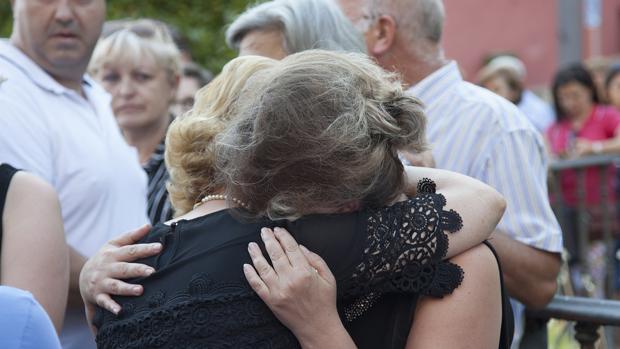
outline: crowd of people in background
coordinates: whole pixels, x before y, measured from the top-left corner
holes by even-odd
[[[525,308],[543,308],[555,294],[563,249],[568,249],[570,264],[579,264],[582,253],[577,239],[578,175],[568,171],[559,178],[567,216],[574,219],[561,228],[549,204],[548,165],[552,161],[620,152],[620,66],[590,70],[580,62],[557,70],[547,99],[526,87],[527,66],[515,55],[497,55],[482,66],[474,82],[464,81],[457,63],[445,57],[441,42],[445,17],[442,0],[271,0],[248,8],[227,27],[224,40],[240,55],[215,76],[194,61],[180,30],[159,20],[142,18],[105,21],[105,0],[36,2],[17,0],[11,3],[15,20],[10,40],[0,40],[0,309],[0,348],[235,347],[416,348],[473,346],[483,348],[527,348]],[[593,221],[600,221],[602,200],[599,172],[586,171],[586,204]],[[615,206],[618,188],[615,167],[609,168],[606,198]],[[591,226],[591,237],[600,238],[600,227]],[[547,329],[528,325],[529,335]],[[441,337],[431,329],[442,327]]]
[[[547,148],[553,160],[568,160],[600,155],[620,155],[620,109],[618,103],[620,96],[620,66],[598,59],[589,64],[575,63],[559,68],[549,86],[550,102],[546,102],[525,89],[525,66],[516,56],[502,55],[492,59],[480,71],[477,78],[479,84],[515,103],[545,137]],[[601,298],[605,295],[607,246],[603,241],[604,211],[608,209],[610,218],[609,226],[612,232],[617,232],[620,227],[617,216],[616,203],[617,194],[620,190],[618,172],[614,165],[609,165],[606,178],[602,178],[596,167],[586,168],[583,195],[579,193],[580,180],[576,170],[563,170],[559,176],[561,195],[551,198],[561,203],[561,213],[564,219],[564,244],[569,254],[568,262],[573,268],[573,279],[577,294],[591,294]],[[578,213],[580,200],[584,202],[588,218],[587,231],[592,243],[591,251],[584,251],[579,241],[578,227],[582,218]],[[592,278],[596,287],[588,291],[578,274],[584,264],[596,266],[584,271]],[[616,273],[613,282],[616,289],[620,286],[620,274]],[[613,248],[617,251],[620,246],[620,239]],[[588,261],[580,260],[587,255]],[[619,265],[616,258],[615,269]]]

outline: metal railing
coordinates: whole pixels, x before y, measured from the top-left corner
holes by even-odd
[[[542,310],[528,312],[528,316],[545,320],[554,319],[560,319],[575,322],[575,338],[584,349],[594,349],[596,343],[599,339],[599,330],[601,326],[620,326],[620,301],[595,299],[581,297],[559,296],[555,296],[553,300]],[[606,346],[611,348],[612,343]]]
[[[602,238],[606,247],[605,269],[606,269],[604,285],[597,285],[603,287],[605,298],[612,298],[614,293],[613,283],[615,252],[612,228],[614,224],[616,207],[608,204],[610,190],[609,185],[610,175],[614,175],[610,168],[620,163],[620,156],[601,155],[575,159],[554,161],[550,165],[549,187],[552,207],[564,232],[571,232],[576,235],[567,238],[573,238],[577,246],[578,256],[577,260],[584,270],[588,270],[588,256],[592,223],[597,223],[602,229]],[[582,348],[593,349],[600,338],[599,331],[602,326],[609,326],[620,327],[620,301],[558,295],[544,309],[536,311],[528,311],[528,316],[545,320],[557,319],[574,322],[575,338]],[[589,210],[593,208],[587,204],[586,172],[592,168],[596,169],[599,179],[600,201],[596,208],[600,213],[601,222],[593,222]],[[560,178],[564,171],[574,171],[577,181],[576,189],[577,201],[576,205],[567,210],[568,205],[563,198]],[[605,341],[608,348],[613,348],[614,337],[608,330]],[[572,280],[570,271],[565,271],[565,278],[569,284]],[[576,226],[571,227],[567,226],[574,223],[576,218]],[[568,288],[572,290],[574,285],[570,284]],[[574,213],[576,217],[566,217]]]
[[[610,181],[610,176],[615,175],[610,169],[620,162],[620,157],[609,155],[601,155],[575,159],[554,161],[550,165],[549,187],[552,207],[565,234],[565,243],[569,240],[574,241],[577,263],[588,271],[588,253],[591,241],[590,236],[593,224],[598,226],[602,233],[600,237],[606,247],[606,279],[603,285],[597,285],[604,288],[603,294],[608,298],[613,296],[613,282],[615,253],[614,248],[614,240],[612,230],[617,209],[614,205],[609,205]],[[574,171],[577,180],[576,187],[577,201],[576,206],[572,206],[565,202],[561,186],[561,176],[566,171]],[[587,171],[592,171],[593,168],[599,175],[598,187],[600,195],[599,204],[593,205],[587,203],[587,188],[586,183]],[[590,217],[593,210],[598,212],[598,217]],[[595,223],[593,218],[601,220]],[[567,236],[567,232],[576,236]]]

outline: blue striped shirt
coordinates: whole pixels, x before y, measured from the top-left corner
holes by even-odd
[[[547,158],[542,138],[516,106],[489,91],[464,81],[455,62],[451,62],[427,77],[407,91],[424,102],[428,121],[427,134],[437,167],[465,174],[485,182],[503,194],[507,202],[507,210],[498,226],[498,230],[525,244],[547,251],[562,252],[562,232],[549,204],[547,190]]]

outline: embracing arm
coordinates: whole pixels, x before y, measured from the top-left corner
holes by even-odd
[[[409,334],[406,349],[426,348],[485,349],[494,349],[498,347],[502,317],[502,304],[499,271],[497,261],[489,248],[484,245],[479,245],[455,257],[451,261],[461,266],[466,276],[461,285],[450,294],[442,298],[425,297],[420,299],[417,306],[414,321]]]
[[[2,218],[4,231],[0,265],[0,284],[20,288],[31,292],[49,315],[57,331],[62,328],[66,305],[69,281],[68,249],[65,240],[59,204],[55,191],[46,183],[33,175],[18,171],[10,184]]]
[[[501,194],[491,187],[473,178],[454,172],[437,169],[409,166],[405,168],[407,177],[407,195],[416,195],[415,188],[422,179],[428,178],[435,182],[437,193],[443,194],[446,200],[446,209],[455,211],[460,215],[464,226],[457,232],[453,234],[448,234],[449,246],[446,258],[459,254],[479,244],[490,236],[506,209],[506,203]]]

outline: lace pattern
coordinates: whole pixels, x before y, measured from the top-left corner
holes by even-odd
[[[344,307],[346,321],[352,321],[366,312],[382,294],[393,292],[415,293],[437,297],[441,297],[452,292],[462,282],[463,272],[459,266],[444,260],[448,249],[448,240],[444,230],[453,233],[462,228],[462,218],[454,211],[443,210],[446,203],[444,196],[435,192],[436,184],[427,178],[418,183],[418,195],[408,200],[374,212],[369,216],[367,228],[368,238],[362,261],[357,267],[351,284],[343,291],[346,298],[355,298]]]
[[[299,348],[299,344],[293,335],[281,325],[263,302],[256,296],[245,282],[220,284],[212,281],[206,274],[195,274],[186,291],[167,299],[163,291],[156,292],[148,298],[144,307],[136,310],[132,302],[122,304],[123,310],[116,319],[109,312],[105,316],[110,317],[99,331],[96,339],[98,348],[108,349],[172,348]],[[234,343],[229,339],[235,337]]]

